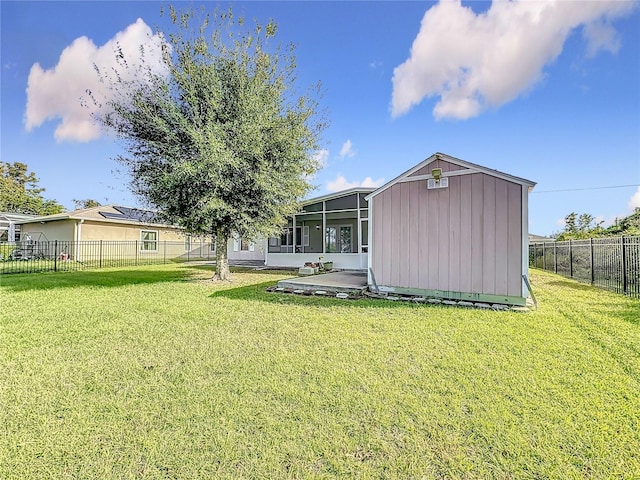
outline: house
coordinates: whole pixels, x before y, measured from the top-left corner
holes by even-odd
[[[106,205],[41,217],[26,216],[16,221],[22,229],[22,240],[29,245],[30,254],[39,253],[49,257],[51,242],[59,242],[59,251],[63,251],[72,258],[80,260],[96,255],[94,250],[102,245],[103,250],[100,254],[103,258],[108,255],[129,257],[161,255],[165,258],[212,258],[215,253],[214,243],[205,238],[193,238],[185,233],[181,227],[167,224],[157,219],[154,211],[146,209],[113,205]],[[228,254],[230,261],[242,263],[246,261],[263,263],[266,242],[252,243],[240,238],[232,238],[228,244]]]
[[[368,262],[369,234],[369,213],[367,196],[373,192],[374,188],[354,188],[310,199],[302,202],[300,212],[291,218],[280,236],[269,238],[265,256],[265,265],[281,267],[300,267],[306,262],[332,262],[335,269],[345,269],[366,270]]]
[[[173,225],[168,225],[156,219],[156,214],[151,210],[113,205],[106,205],[57,214],[37,217],[21,221],[22,239],[23,246],[28,252],[29,256],[51,256],[52,242],[58,242],[57,251],[77,260],[82,260],[96,255],[96,248],[102,249],[101,257],[136,257],[140,255],[157,255],[159,251],[170,258],[182,256],[192,248],[191,239],[185,235],[181,228]]]
[[[440,153],[436,153],[379,188],[357,188],[303,201],[301,211],[290,220],[281,237],[269,239],[265,261],[266,265],[300,267],[306,262],[331,261],[335,268],[367,271],[369,288],[383,292],[417,295],[469,301],[523,305],[529,294],[524,277],[528,277],[528,194],[536,183]]]
[[[463,300],[523,305],[529,293],[524,278],[528,277],[528,194],[534,186],[534,182],[484,167],[440,153],[436,153],[365,197],[369,207],[369,241],[368,260],[369,284],[380,291]]]
[[[37,215],[11,213],[7,212],[0,212],[0,242],[14,242],[20,240],[20,222],[23,221],[35,218]]]
[[[556,240],[552,237],[544,236],[533,234],[530,233],[528,237],[529,239],[529,243],[544,242],[552,242]]]

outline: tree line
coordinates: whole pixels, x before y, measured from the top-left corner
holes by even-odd
[[[607,227],[603,227],[603,221],[597,222],[592,214],[585,213],[579,214],[573,211],[564,217],[564,228],[552,236],[559,241],[574,240],[604,237],[627,235],[631,236],[640,235],[640,208],[636,208],[634,212],[626,217],[620,219],[616,218],[613,225]]]
[[[35,215],[42,216],[63,213],[67,209],[55,200],[43,197],[44,188],[39,186],[39,180],[34,172],[30,171],[25,163],[18,162],[10,163],[0,162],[0,212]],[[74,209],[89,208],[102,205],[98,201],[91,199],[74,200]]]

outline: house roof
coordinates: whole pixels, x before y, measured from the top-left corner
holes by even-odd
[[[28,214],[24,214],[5,212],[0,212],[0,222],[15,222],[13,223],[19,222],[37,217],[37,215]]]
[[[535,182],[492,169],[486,167],[453,157],[443,153],[437,152],[434,154],[380,187],[367,196],[366,199],[369,200],[397,183],[401,180],[412,175],[414,173],[429,164],[438,160],[442,160],[471,170],[474,172],[482,173],[522,185],[532,189],[536,184]],[[447,176],[447,172],[443,172],[443,176]]]
[[[56,214],[31,218],[16,222],[21,224],[38,223],[44,223],[63,220],[87,220],[108,223],[114,223],[152,225],[161,225],[165,227],[171,227],[173,226],[162,222],[158,219],[157,211],[135,207],[129,207],[111,204],[109,205],[94,207]]]
[[[377,189],[370,187],[356,187],[336,192],[317,197],[312,198],[305,200],[301,201],[301,206],[304,206],[323,201],[325,201],[343,197],[357,193],[364,193],[369,194]]]

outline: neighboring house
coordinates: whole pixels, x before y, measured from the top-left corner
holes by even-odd
[[[467,300],[515,304],[524,304],[529,292],[522,277],[528,277],[528,193],[535,186],[534,182],[471,163],[440,153],[436,153],[367,196],[369,204],[369,284],[375,284],[382,291]]]
[[[555,241],[555,239],[551,237],[537,235],[533,234],[529,234],[528,239],[529,237],[529,243],[544,242],[551,242]]]
[[[20,222],[31,219],[36,217],[36,215],[22,214],[4,212],[0,212],[0,242],[14,242],[20,240]]]
[[[69,241],[138,241],[145,244],[145,248],[152,249],[156,246],[154,242],[163,241],[184,241],[185,235],[180,227],[165,224],[155,219],[155,213],[151,210],[113,205],[106,205],[46,216],[37,217],[21,222],[23,235],[27,234],[33,238],[42,236],[48,240]]]
[[[114,205],[106,205],[46,216],[25,218],[20,222],[23,234],[22,240],[45,244],[56,240],[61,243],[61,249],[72,250],[67,252],[72,258],[81,259],[90,255],[92,250],[96,248],[95,242],[103,242],[103,247],[108,247],[114,257],[119,255],[130,256],[161,253],[169,258],[184,257],[211,257],[214,253],[214,243],[209,239],[193,238],[185,233],[181,227],[164,223],[156,219],[156,214],[152,210]],[[250,243],[243,239],[233,238],[228,242],[228,254],[230,261],[263,261],[266,242]],[[123,242],[128,242],[127,246],[115,244]],[[83,245],[71,245],[80,241]]]
[[[320,258],[325,262],[333,262],[335,269],[359,269],[364,271],[367,267],[369,219],[367,195],[373,192],[374,188],[353,188],[347,190],[307,200],[301,203],[301,212],[293,216],[279,237],[269,238],[265,260],[266,266],[291,267],[300,267],[306,262],[319,262]]]
[[[59,241],[59,251],[69,255],[72,259],[81,260],[96,255],[96,248],[103,248],[102,256],[108,255],[114,257],[132,257],[140,255],[156,255],[160,252],[170,258],[186,256],[191,253],[202,255],[202,250],[210,247],[210,243],[192,240],[180,227],[163,223],[156,219],[156,214],[151,210],[113,205],[106,205],[52,215],[37,217],[20,222],[22,230],[22,240],[34,244],[34,248],[50,250],[50,242]]]

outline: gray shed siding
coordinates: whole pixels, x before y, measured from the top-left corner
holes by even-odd
[[[522,199],[524,186],[483,173],[474,173],[449,177],[449,188],[428,190],[425,180],[396,183],[373,198],[373,223],[372,267],[378,284],[383,286],[522,297]],[[429,171],[436,166],[429,164]]]

